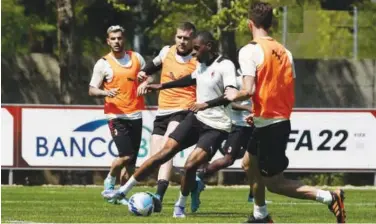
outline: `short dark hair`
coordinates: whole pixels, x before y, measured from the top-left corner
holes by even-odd
[[[248,13],[249,19],[254,22],[255,26],[258,28],[262,28],[266,30],[267,30],[272,26],[273,10],[272,6],[268,3],[258,2],[255,3],[250,5]]]
[[[211,51],[217,51],[218,49],[218,45],[217,41],[214,37],[212,33],[208,31],[199,31],[195,36],[195,38],[198,38],[205,44],[211,43],[212,45],[212,47]]]
[[[196,33],[196,29],[195,25],[190,22],[183,22],[179,24],[177,28],[178,29],[182,29],[180,30],[187,31],[192,30],[193,33]]]

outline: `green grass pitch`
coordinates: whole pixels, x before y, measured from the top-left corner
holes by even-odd
[[[108,204],[102,199],[100,193],[103,189],[99,187],[75,187],[71,186],[61,187],[34,187],[2,186],[1,193],[1,218],[3,223],[17,222],[21,221],[26,222],[72,223],[124,223],[128,222],[167,223],[175,222],[198,223],[242,223],[252,211],[253,205],[247,202],[248,189],[243,187],[209,187],[201,194],[202,203],[198,212],[190,213],[190,199],[187,205],[187,219],[173,219],[172,214],[173,205],[179,193],[179,187],[170,187],[167,192],[162,213],[154,213],[149,217],[137,217],[130,214],[125,206]],[[329,211],[326,206],[312,201],[298,200],[267,193],[267,200],[273,201],[267,207],[276,223],[335,223],[335,218]],[[355,223],[369,223],[376,222],[376,190],[350,190],[345,190],[346,196],[345,204],[347,212],[348,222]],[[136,192],[145,191],[154,192],[156,188],[136,187],[129,195]]]

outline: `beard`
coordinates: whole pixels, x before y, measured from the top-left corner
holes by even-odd
[[[122,46],[115,46],[117,47],[113,46],[115,47],[111,47],[112,51],[116,53],[120,53],[120,52],[124,51],[124,47]]]

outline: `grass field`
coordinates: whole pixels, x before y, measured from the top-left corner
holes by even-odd
[[[172,219],[172,206],[178,195],[178,187],[170,187],[166,195],[162,212],[153,214],[149,217],[136,217],[131,215],[125,206],[108,204],[100,197],[101,188],[96,187],[13,187],[2,186],[1,193],[1,218],[3,223],[24,221],[25,222],[44,222],[65,223],[69,222],[80,223],[141,222],[151,223],[160,222],[164,223],[168,222],[211,223],[240,223],[246,220],[254,206],[246,201],[248,192],[248,188],[224,188],[219,187],[207,188],[202,194],[202,202],[201,207],[197,213],[190,213],[188,201],[187,218],[183,219]],[[267,199],[273,201],[267,206],[275,222],[314,223],[322,222],[329,223],[335,223],[335,219],[326,206],[312,201],[295,200],[268,193]],[[347,210],[348,222],[355,223],[369,223],[376,222],[376,190],[346,190],[346,198],[345,205]],[[136,187],[132,193],[139,191],[154,191],[154,188]]]

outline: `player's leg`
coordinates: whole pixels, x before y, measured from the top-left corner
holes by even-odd
[[[102,193],[103,197],[108,199],[119,198],[125,197],[125,196],[137,183],[146,179],[154,170],[159,168],[160,165],[172,158],[176,154],[180,151],[179,144],[175,139],[169,138],[165,145],[159,152],[152,156],[144,162],[134,174],[126,183],[126,184],[120,187],[118,191],[103,191]]]
[[[202,127],[202,131],[199,139],[196,145],[196,148],[200,148],[207,152],[208,157],[207,160],[203,161],[200,160],[201,164],[200,165],[204,164],[211,159],[211,158],[221,146],[223,141],[228,138],[228,133],[220,130],[214,129],[200,122]],[[196,212],[200,205],[200,193],[204,190],[205,186],[203,182],[199,179],[195,179],[197,180],[193,182],[193,188],[191,188],[191,211]]]
[[[196,132],[190,133],[192,129],[192,117],[186,117],[189,119],[185,119],[170,136],[166,143],[159,152],[147,159],[135,173],[127,182],[126,184],[120,187],[118,191],[105,191],[102,193],[103,197],[109,199],[125,197],[125,196],[138,182],[146,179],[154,170],[159,168],[159,166],[171,159],[176,154],[182,150],[186,144],[190,144],[192,138],[194,141],[197,137]],[[179,147],[180,144],[183,147]],[[187,146],[194,145],[192,144]]]
[[[247,177],[248,182],[250,187],[249,190],[248,198],[248,202],[253,202],[254,200],[253,192],[254,176],[255,175],[253,171],[250,169],[251,165],[251,158],[252,158],[251,154],[247,151],[244,155],[242,161],[242,165],[241,163],[242,168],[244,171]]]
[[[248,127],[237,126],[233,126],[223,147],[220,148],[220,150],[224,156],[224,157],[217,159],[211,163],[200,172],[198,174],[198,178],[202,179],[209,176],[213,174],[221,169],[226,168],[230,166],[234,163],[236,159],[242,158],[246,150],[247,145],[249,137],[251,134],[253,129]]]
[[[134,149],[132,149],[132,142],[131,135],[132,131],[129,124],[131,121],[119,119],[111,119],[108,123],[111,133],[114,142],[118,150],[118,157],[112,162],[111,167],[109,173],[104,182],[104,186],[105,190],[110,190],[114,188],[116,182],[116,178],[120,173],[123,167],[127,165],[129,161],[133,161],[136,155],[134,155]],[[139,123],[141,123],[142,128],[142,121],[143,120],[139,119]]]
[[[184,174],[181,178],[181,189],[180,193],[179,198],[175,204],[174,212],[172,217],[181,218],[185,217],[185,207],[188,196],[192,189],[196,187],[195,184],[195,180],[196,172],[199,166],[207,162],[210,157],[210,156],[207,151],[206,151],[201,148],[195,148],[194,150],[189,156],[186,161],[184,168]]]
[[[167,130],[168,124],[170,117],[170,115],[165,115],[163,116],[157,116],[154,121],[154,125],[153,132],[152,134],[150,147],[151,151],[151,156],[154,155],[159,152],[166,142],[167,140],[164,135],[165,135]],[[164,193],[167,189],[168,185],[169,182],[162,179],[161,181],[159,178],[159,174],[158,172],[158,177],[157,186],[156,197],[157,195],[162,202],[164,194]],[[159,212],[161,211],[155,210],[155,212]]]
[[[260,148],[258,156],[258,166],[260,170],[263,181],[268,190],[274,193],[294,198],[314,200],[326,204],[336,217],[337,222],[344,223],[346,216],[344,206],[344,192],[339,189],[333,192],[319,189],[314,187],[305,185],[299,181],[286,179],[283,175],[283,171],[288,167],[288,159],[285,154],[288,138],[290,131],[290,121],[283,121],[263,128],[262,133],[260,136]],[[273,142],[269,140],[273,138]]]
[[[252,137],[248,143],[247,150],[243,159],[243,167],[245,167],[247,175],[249,175],[253,183],[251,187],[254,199],[253,211],[253,215],[251,215],[247,221],[249,223],[255,223],[259,222],[266,223],[272,223],[273,221],[269,215],[266,204],[265,197],[265,186],[261,175],[258,167],[258,160],[257,155],[259,151],[259,136],[260,134],[258,129],[255,129],[252,133]]]
[[[162,202],[168,187],[171,174],[173,167],[173,160],[171,159],[165,163],[160,166],[158,174],[157,191],[156,193],[159,197]],[[179,124],[179,122],[175,121],[171,121],[168,125],[167,129],[163,138],[163,141],[162,146],[167,141],[169,137],[168,137],[176,128]]]

